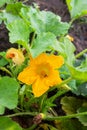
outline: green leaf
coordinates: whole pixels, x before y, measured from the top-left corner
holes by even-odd
[[[76,93],[74,94],[85,96],[87,96],[87,82],[83,83],[77,86],[77,90],[73,91]]]
[[[32,29],[33,27],[35,31],[38,35],[39,34],[43,32],[50,32],[56,35],[57,36],[63,35],[67,33],[69,28],[69,24],[67,23],[65,23],[61,22],[61,18],[53,13],[49,11],[39,11],[39,10],[32,7],[30,7],[30,9],[28,13],[28,16],[30,20],[32,27]]]
[[[43,11],[41,12],[43,20],[43,21],[45,25],[45,28],[46,32],[51,32],[57,36],[65,35],[68,31],[69,27],[69,24],[64,22],[61,22],[61,20],[60,16],[54,14],[54,13],[47,11],[49,12],[45,11]]]
[[[70,76],[70,72],[67,66],[65,64],[63,65],[62,66],[59,70],[60,72],[61,78],[66,79]]]
[[[18,124],[10,119],[11,118],[5,117],[0,117],[0,130],[22,130],[22,128],[18,125],[20,124]]]
[[[76,68],[72,66],[68,65],[68,67],[70,71],[73,78],[77,80],[82,80],[80,81],[86,82],[87,80],[87,66],[85,70],[84,69]]]
[[[2,12],[2,20],[4,20],[4,22],[6,25],[14,21],[15,20],[20,20],[21,19],[20,15],[20,11],[23,6],[22,3],[18,2],[17,2],[13,4],[9,4],[5,7],[7,8]]]
[[[6,52],[2,51],[1,53],[0,51],[0,56],[4,57],[5,59]]]
[[[59,121],[54,121],[56,122],[56,126],[58,130],[87,130],[87,127],[83,126],[77,119],[67,119]]]
[[[71,89],[72,92],[76,92],[77,91],[77,87],[76,80],[71,80],[68,84],[68,85]]]
[[[5,66],[8,62],[6,59],[2,58],[0,58],[0,66]]]
[[[67,115],[76,113],[78,108],[80,108],[83,102],[83,101],[74,97],[69,96],[69,97],[66,96],[61,99],[62,108],[66,113]]]
[[[14,21],[15,20],[20,20],[20,18],[18,14],[16,15],[13,14],[9,12],[9,13],[5,11],[3,11],[2,16],[3,14],[2,19],[3,21],[4,19],[4,22],[6,25]]]
[[[11,23],[7,25],[7,27],[10,32],[9,31],[10,42],[13,43],[17,43],[23,45],[26,49],[26,46],[28,46],[29,39],[29,35],[31,31],[31,28],[28,26],[30,25],[28,25],[22,20],[16,20]]]
[[[83,115],[85,116],[78,116],[79,121],[85,126],[87,126],[87,115]],[[87,111],[87,103],[86,106],[84,106],[80,107],[77,111],[78,113],[85,112]]]
[[[6,3],[11,3],[15,1],[16,0],[0,0],[0,7],[1,7]]]
[[[31,49],[32,50],[30,50],[33,57],[35,57],[41,53],[47,51],[53,50],[56,49],[57,41],[56,36],[53,34],[49,32],[47,33],[43,33],[37,36],[37,37],[32,44]]]
[[[67,5],[71,15],[71,19],[72,18],[76,19],[82,16],[87,15],[87,0],[66,0]]]
[[[80,67],[81,69],[86,70],[87,70],[87,55],[84,55],[84,58],[80,60],[82,61]]]
[[[0,66],[5,66],[8,62],[6,59],[6,52],[0,52]]]
[[[20,11],[23,6],[24,5],[20,2],[15,2],[17,3],[9,4],[6,6],[6,11],[7,13],[11,13],[15,15],[18,15]]]
[[[75,51],[75,47],[73,43],[67,38],[66,37],[60,40],[62,41],[58,43],[60,44],[57,44],[56,48],[58,52],[62,55],[63,55],[64,59],[65,57],[65,62],[71,65],[72,65],[75,59],[74,53]]]
[[[2,12],[2,18],[4,21],[6,25],[12,22],[12,21],[20,19],[19,20],[21,19],[20,14],[21,9],[23,6],[23,4],[19,2],[17,2],[13,4],[9,4],[5,7],[7,8]]]
[[[4,106],[0,105],[0,115],[4,114],[5,108]]]
[[[2,77],[0,80],[0,103],[1,105],[10,109],[12,109],[16,107],[18,102],[18,93],[19,85],[17,81],[15,79],[8,77],[4,76],[6,77]]]

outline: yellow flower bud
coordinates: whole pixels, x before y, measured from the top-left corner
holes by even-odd
[[[21,52],[22,51],[14,48],[10,48],[10,50],[9,48],[6,54],[6,58],[8,59],[12,59],[13,62],[17,65],[21,65],[24,61],[25,58],[24,57],[23,53]]]
[[[66,36],[72,43],[74,40],[74,38],[72,36],[68,35]]]

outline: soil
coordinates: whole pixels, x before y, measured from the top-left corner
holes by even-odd
[[[41,10],[48,10],[54,12],[54,13],[59,15],[60,17],[61,15],[61,20],[65,22],[69,22],[70,20],[70,15],[67,8],[65,1],[66,0],[30,0],[25,4],[29,4],[29,5],[33,3],[31,2],[36,2],[40,7]],[[79,20],[74,22],[74,25],[73,23],[71,30],[70,28],[69,33],[73,38],[74,36],[74,43],[77,49],[76,53],[77,51],[77,53],[81,51],[86,48],[87,48],[87,24],[85,23],[81,23],[81,20],[83,19],[79,19]],[[13,46],[13,45],[9,43],[8,33],[7,29],[6,29],[4,24],[1,24],[0,27],[0,51],[4,51],[12,46]],[[28,118],[26,122],[25,120],[26,119],[21,117],[17,117],[13,119],[16,120],[18,122],[19,122],[20,125],[25,128],[29,127],[29,120]],[[61,109],[60,107],[62,106],[58,106],[60,109],[60,116],[61,114]]]

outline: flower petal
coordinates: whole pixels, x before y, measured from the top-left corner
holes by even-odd
[[[44,82],[44,80],[41,80],[39,77],[34,83],[32,86],[32,89],[35,97],[38,97],[44,94],[49,88],[49,86],[47,86]]]
[[[24,69],[18,76],[18,80],[19,80],[26,84],[31,85],[37,78],[37,77],[34,70],[32,68],[28,67]]]
[[[53,68],[59,68],[63,65],[64,61],[64,59],[60,54],[59,56],[51,54],[52,55],[48,55],[45,53],[40,54],[37,58],[36,56],[36,58],[31,60],[30,64],[35,64],[33,65],[37,64],[46,63],[46,62],[50,64]]]
[[[53,65],[53,68],[59,68],[63,65],[64,61],[64,58],[62,56],[58,56],[51,54],[53,55],[49,55],[49,59],[48,62],[49,62],[52,67]]]
[[[48,55],[44,53],[41,53],[40,55],[30,61],[30,64],[34,64],[33,63],[35,64],[33,65],[38,64],[44,63],[48,61]]]
[[[50,86],[53,86],[61,83],[62,81],[62,79],[61,79],[58,71],[57,70],[53,70],[47,79],[45,79],[45,83]]]

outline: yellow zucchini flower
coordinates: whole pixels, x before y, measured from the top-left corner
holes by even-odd
[[[35,97],[38,97],[45,93],[49,88],[53,86],[61,83],[62,81],[59,75],[59,70],[58,72],[57,68],[60,68],[64,62],[64,60],[62,56],[56,56],[52,54],[50,55],[48,55],[44,53],[41,54],[35,58],[32,58],[30,61],[30,65],[21,72],[18,76],[18,80],[19,80],[28,85],[31,85],[32,83],[32,90]]]
[[[6,54],[6,58],[8,59],[12,59],[12,60],[16,65],[20,65],[24,62],[24,58],[25,59],[23,54],[22,51],[19,50],[14,48],[10,48],[10,50],[9,48]]]

